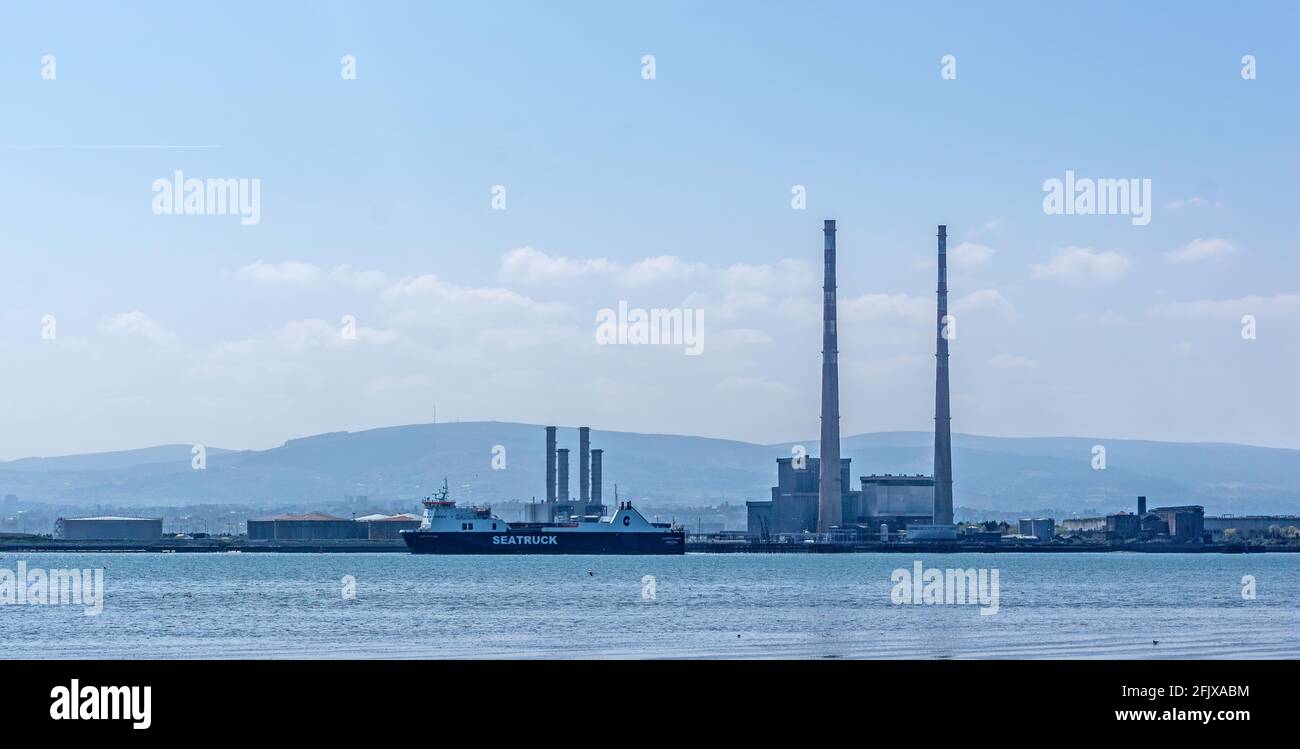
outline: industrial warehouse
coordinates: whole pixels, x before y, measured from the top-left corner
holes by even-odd
[[[145,518],[110,516],[77,518],[57,518],[53,538],[70,541],[103,540],[157,541],[162,537],[162,518]]]
[[[310,541],[333,540],[387,540],[400,539],[401,530],[419,528],[420,520],[416,515],[404,514],[389,516],[378,514],[349,519],[318,513],[309,513],[298,515],[288,514],[260,519],[247,520],[247,537],[249,541]]]

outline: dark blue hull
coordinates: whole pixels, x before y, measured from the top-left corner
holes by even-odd
[[[515,530],[500,532],[440,532],[415,530],[401,533],[413,554],[480,554],[484,555],[523,554],[649,555],[684,554],[685,547],[684,531],[642,532],[595,532]]]

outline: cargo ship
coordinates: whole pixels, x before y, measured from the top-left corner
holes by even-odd
[[[460,507],[449,498],[445,480],[442,491],[422,502],[425,508],[420,528],[412,530],[404,530],[400,533],[413,554],[542,554],[635,555],[685,554],[685,530],[670,524],[649,521],[628,502],[619,502],[617,511],[606,518],[538,523],[508,523],[497,517],[486,507]]]

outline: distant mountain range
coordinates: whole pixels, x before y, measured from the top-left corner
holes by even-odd
[[[192,470],[190,445],[167,445],[126,451],[0,462],[0,495],[15,493],[23,500],[78,506],[152,506],[208,503],[313,508],[338,502],[346,495],[367,495],[373,500],[415,499],[436,490],[446,475],[458,500],[478,502],[524,501],[545,495],[543,426],[498,422],[466,422],[389,427],[354,433],[338,432],[297,439],[265,451],[207,449],[207,470]],[[961,507],[1014,513],[1045,508],[1063,512],[1108,511],[1133,508],[1137,494],[1146,494],[1151,505],[1202,503],[1210,513],[1300,513],[1300,451],[1213,443],[1178,443],[1080,438],[1001,438],[954,435],[955,503]],[[661,507],[710,505],[768,498],[775,479],[775,458],[790,456],[793,444],[762,445],[720,439],[593,430],[591,443],[604,451],[605,501],[612,504],[615,483],[621,495]],[[842,439],[842,454],[852,459],[854,478],[869,473],[930,473],[933,436],[922,431],[859,434]],[[560,429],[560,446],[571,448],[570,494],[578,496],[577,428]],[[1092,469],[1092,447],[1106,446],[1106,470]],[[493,447],[504,446],[505,470],[492,469]],[[810,455],[818,455],[817,441],[802,442]]]

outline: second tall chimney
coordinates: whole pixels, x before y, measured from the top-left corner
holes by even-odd
[[[546,429],[546,497],[548,503],[554,503],[556,499],[556,436],[557,428],[549,425]]]
[[[842,522],[842,481],[839,436],[836,289],[835,258],[836,248],[835,240],[836,224],[834,220],[824,220],[824,254],[823,359],[822,382],[818,532],[825,533]]]
[[[585,506],[589,502],[590,472],[590,428],[584,426],[579,429],[580,437],[579,472],[580,502]]]
[[[933,523],[937,525],[953,525],[953,514],[951,441],[950,424],[949,367],[948,343],[950,332],[947,303],[946,254],[946,225],[939,225],[938,230],[938,262],[936,376],[934,479],[934,498]]]

